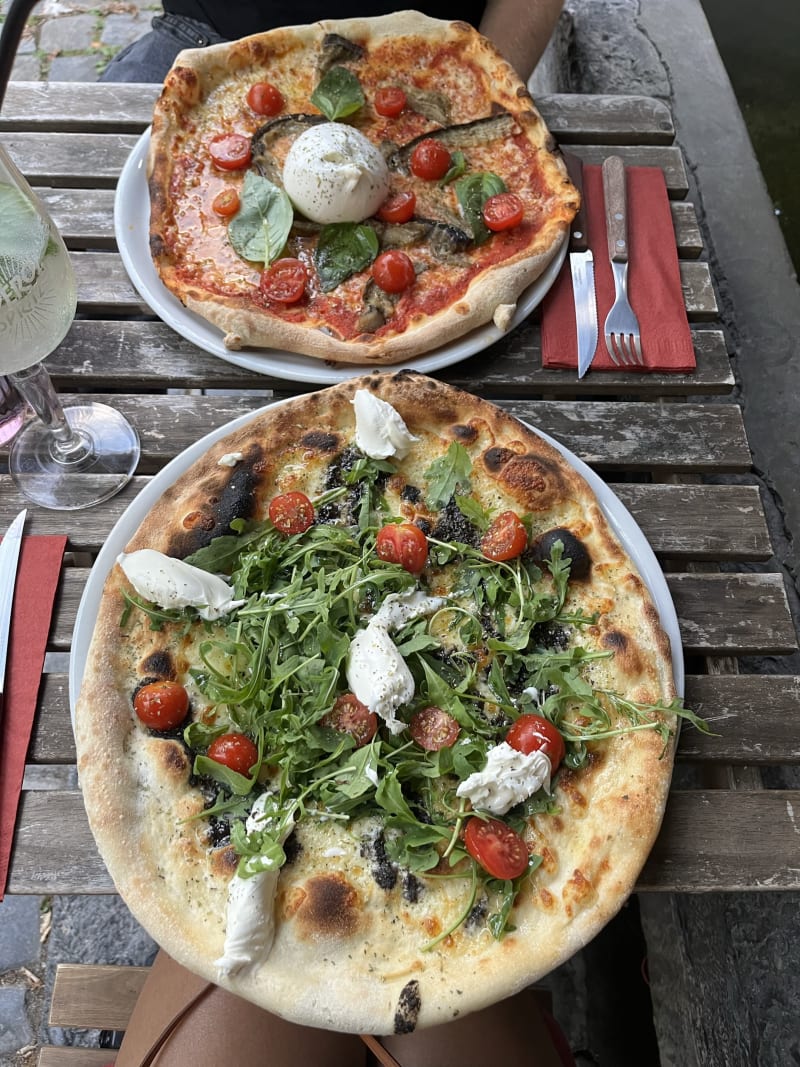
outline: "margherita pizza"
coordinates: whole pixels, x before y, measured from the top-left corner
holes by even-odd
[[[490,42],[464,22],[442,22],[412,11],[393,15],[279,29],[231,43],[181,53],[167,77],[154,113],[148,169],[151,204],[151,252],[163,283],[189,308],[221,329],[228,348],[270,347],[353,364],[390,364],[429,351],[491,320],[506,329],[521,293],[541,274],[561,245],[579,200],[550,136],[523,83]]]
[[[553,447],[494,405],[426,377],[407,373],[368,376],[273,406],[210,448],[158,501],[115,565],[104,590],[77,711],[78,766],[90,823],[110,874],[135,915],[174,959],[244,997],[297,1022],[354,1032],[401,1032],[446,1021],[518,991],[575,952],[617,911],[629,894],[659,827],[669,786],[677,713],[668,641],[650,597],[586,483]]]

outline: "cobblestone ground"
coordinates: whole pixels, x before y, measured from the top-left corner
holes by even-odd
[[[11,75],[12,80],[47,81],[95,81],[112,57],[120,50],[149,30],[152,17],[161,11],[161,5],[150,0],[131,0],[127,2],[96,2],[77,0],[43,0],[34,10],[29,19]],[[7,0],[0,0],[0,14],[5,14]]]

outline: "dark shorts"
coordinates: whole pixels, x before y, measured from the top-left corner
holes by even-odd
[[[204,47],[227,40],[206,24],[188,17],[172,14],[164,14],[153,18],[151,31],[118,53],[109,64],[98,80],[105,82],[133,82],[162,83],[177,56],[182,49]]]

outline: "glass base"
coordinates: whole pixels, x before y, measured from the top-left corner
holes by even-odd
[[[64,414],[70,426],[79,436],[84,446],[72,452],[59,452],[54,435],[37,419],[29,421],[14,440],[9,457],[9,470],[20,491],[29,499],[44,507],[57,510],[78,510],[92,506],[113,496],[127,484],[136,469],[140,454],[140,445],[137,433],[120,412],[103,404],[91,402],[64,408]]]

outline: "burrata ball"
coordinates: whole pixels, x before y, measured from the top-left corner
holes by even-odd
[[[295,207],[308,219],[323,224],[360,221],[373,215],[388,195],[390,179],[387,165],[380,151],[358,131],[341,123],[330,122],[311,127],[297,138],[289,150],[283,169],[284,188]]]

